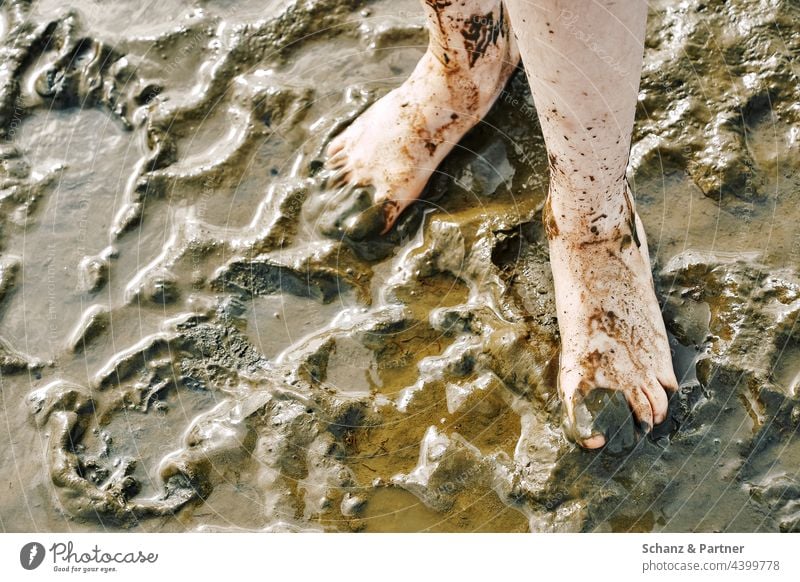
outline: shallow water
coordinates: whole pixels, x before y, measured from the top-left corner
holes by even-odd
[[[800,306],[798,87],[792,56],[800,49],[797,4],[789,1],[657,2],[652,8],[630,177],[645,226],[682,390],[673,400],[671,424],[630,451],[582,452],[563,437],[555,385],[558,339],[541,208],[547,185],[546,155],[524,75],[516,74],[485,122],[470,133],[433,178],[426,195],[385,239],[362,244],[320,235],[309,208],[327,195],[316,171],[324,143],[364,107],[404,79],[424,49],[426,38],[416,0],[192,3],[172,0],[158,3],[7,2],[2,7],[0,93],[0,394],[2,398],[0,526],[5,531],[185,530],[474,531],[798,531],[800,514],[800,344],[795,327]]]

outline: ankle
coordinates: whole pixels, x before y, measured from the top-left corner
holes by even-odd
[[[560,187],[555,183],[551,183],[550,190],[544,205],[542,216],[545,229],[549,239],[565,239],[583,245],[590,245],[608,243],[625,246],[630,243],[639,244],[638,234],[636,230],[633,200],[625,183],[620,184],[618,193],[612,195],[584,190],[577,192]]]
[[[510,72],[501,70],[499,66],[496,71],[487,71],[486,69],[470,68],[452,59],[447,63],[437,56],[436,48],[432,44],[412,75],[412,82],[419,83],[425,87],[423,94],[430,94],[432,88],[436,87],[438,99],[446,101],[452,109],[467,117],[474,117],[476,121],[485,115],[488,108],[501,92]]]

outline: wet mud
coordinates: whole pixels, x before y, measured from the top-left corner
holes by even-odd
[[[548,161],[524,75],[516,73],[486,120],[467,135],[391,232],[375,240],[325,235],[311,209],[335,198],[319,173],[325,144],[369,104],[403,80],[424,50],[426,35],[417,1],[163,2],[151,9],[123,0],[110,4],[12,1],[3,3],[0,48],[0,392],[2,398],[0,528],[9,531],[800,531],[800,340],[796,326],[800,305],[798,86],[792,58],[800,49],[796,2],[739,0],[653,3],[629,178],[648,239],[681,389],[672,400],[670,420],[644,440],[631,432],[601,452],[582,451],[564,437],[556,388],[559,340],[543,220]]]

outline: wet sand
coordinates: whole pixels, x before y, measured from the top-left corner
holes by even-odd
[[[800,309],[799,88],[792,56],[800,50],[797,3],[748,1],[653,3],[629,177],[645,227],[681,387],[668,425],[630,450],[581,451],[563,437],[556,387],[558,335],[541,209],[547,186],[547,157],[524,75],[517,72],[487,118],[464,139],[430,182],[428,192],[384,239],[358,242],[325,236],[312,209],[332,198],[319,174],[323,146],[365,107],[402,81],[425,49],[426,35],[417,1],[171,2],[6,2],[0,26],[0,338],[0,528],[4,531],[800,531],[800,341],[795,326]]]

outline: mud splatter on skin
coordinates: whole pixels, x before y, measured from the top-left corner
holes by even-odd
[[[551,240],[559,235],[559,231],[551,206],[551,196],[547,195],[542,212],[543,221],[548,240]]]
[[[619,347],[608,350],[612,353],[617,349],[624,350],[630,362],[637,368],[641,370],[639,377],[645,377],[646,366],[643,366],[638,354],[643,353],[644,343],[641,337],[654,337],[654,330],[650,329],[645,332],[636,333],[628,326],[620,325],[620,321],[614,312],[600,309],[588,316],[587,327],[590,335],[594,336],[597,332],[601,332],[610,339],[617,340],[614,345]],[[609,369],[606,353],[595,350],[586,356],[581,362],[581,368],[588,371],[588,380],[598,387],[596,373],[600,369]],[[590,386],[586,382],[582,382],[579,388],[585,395]]]
[[[176,4],[135,18],[129,5],[111,2],[102,13],[69,13],[48,3],[7,2],[0,58],[8,73],[0,87],[0,124],[7,142],[0,149],[0,385],[6,414],[0,448],[0,514],[8,531],[170,531],[232,529],[279,531],[798,531],[800,346],[794,324],[800,314],[800,281],[795,251],[800,167],[787,139],[796,125],[798,94],[786,58],[798,50],[790,2],[777,2],[767,15],[755,2],[656,4],[650,18],[641,102],[631,168],[638,210],[651,237],[655,272],[682,388],[671,403],[676,428],[638,439],[622,394],[590,390],[585,406],[602,430],[623,426],[621,442],[597,454],[577,449],[564,438],[556,382],[559,337],[547,254],[548,162],[524,77],[518,73],[506,89],[526,107],[501,102],[430,180],[430,200],[411,207],[386,237],[363,243],[313,235],[302,214],[322,187],[312,169],[326,140],[367,104],[373,78],[400,78],[415,66],[425,39],[418,22],[396,19],[397,10],[419,11],[416,0],[370,2],[371,18],[358,20],[359,1],[312,0],[263,15],[263,3],[243,3],[224,13],[208,5],[202,17],[184,18]],[[353,67],[318,67],[339,53],[354,61]],[[137,21],[138,31],[115,32],[119,21]],[[612,329],[615,319],[605,312],[596,321]],[[634,242],[631,234],[621,234],[621,253]]]
[[[438,12],[445,8],[451,6],[452,2],[451,0],[425,0],[427,5],[431,7],[434,10]]]
[[[507,36],[508,28],[504,12],[504,6],[501,2],[499,9],[499,13],[496,19],[493,11],[483,15],[475,14],[465,22],[461,32],[468,55],[469,66],[473,67],[479,58],[483,56],[490,45],[495,45],[500,37]]]

